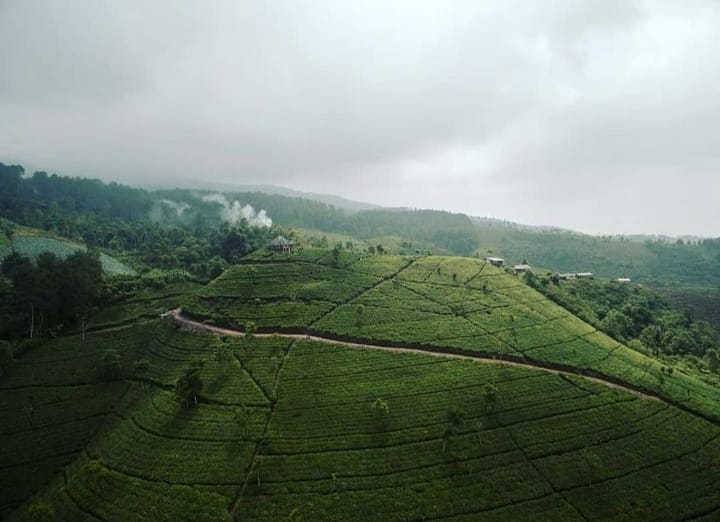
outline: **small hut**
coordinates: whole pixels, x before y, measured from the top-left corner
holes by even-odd
[[[523,263],[523,264],[514,265],[513,268],[516,273],[523,273],[532,272],[532,267],[528,264]]]
[[[486,257],[485,259],[486,263],[490,264],[497,267],[502,267],[504,263],[505,262],[503,258],[495,257]]]
[[[280,235],[271,240],[269,244],[269,248],[274,251],[284,253],[291,253],[295,243],[287,239]]]

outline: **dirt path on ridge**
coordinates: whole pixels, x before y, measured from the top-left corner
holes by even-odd
[[[279,333],[255,333],[255,337],[266,337],[279,336],[284,338],[313,341],[344,346],[356,349],[376,350],[394,353],[408,353],[441,357],[450,359],[471,360],[487,364],[497,364],[527,369],[540,370],[559,375],[577,377],[609,387],[627,392],[646,399],[667,402],[660,397],[601,377],[589,376],[555,367],[551,363],[543,364],[528,362],[519,362],[478,355],[450,353],[437,350],[418,348],[405,348],[372,343],[361,343],[345,341],[316,335]],[[209,325],[183,316],[180,308],[168,311],[161,316],[170,317],[181,326],[194,331],[203,331],[219,335],[239,337],[247,335],[243,331]]]

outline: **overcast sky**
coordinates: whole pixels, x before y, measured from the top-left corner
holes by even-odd
[[[556,225],[593,233],[651,233],[720,235],[720,1],[656,1],[603,0],[449,1],[200,1],[0,0],[0,161],[70,175],[90,176],[136,183],[150,179],[194,178],[222,182],[277,184],[308,191],[331,193],[384,205],[444,209],[535,224]]]

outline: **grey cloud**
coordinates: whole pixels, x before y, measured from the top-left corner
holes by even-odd
[[[0,5],[0,112],[0,157],[72,174],[122,178],[131,182],[148,178],[197,178],[245,183],[268,182],[393,205],[440,208],[599,232],[654,232],[720,234],[720,213],[707,194],[720,188],[714,176],[720,164],[715,139],[720,123],[720,61],[717,31],[720,11],[715,2],[623,1],[476,1],[328,2],[313,1],[177,3],[6,1]],[[618,185],[638,197],[618,196]],[[666,205],[692,199],[695,204]]]

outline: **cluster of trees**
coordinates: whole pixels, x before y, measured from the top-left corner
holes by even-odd
[[[708,323],[696,320],[688,309],[682,310],[669,306],[663,299],[651,290],[636,285],[604,280],[582,280],[555,282],[552,278],[527,276],[528,282],[557,302],[580,317],[619,341],[659,354],[704,356],[712,348],[720,346],[720,332]]]
[[[446,251],[460,255],[471,255],[477,247],[477,231],[471,221],[466,215],[433,210],[385,209],[358,212],[348,216],[339,232],[347,234],[360,238],[368,238],[382,236],[398,236],[408,241],[416,241],[433,244]]]
[[[97,253],[79,251],[63,259],[49,252],[40,254],[34,263],[30,258],[15,252],[6,257],[0,266],[0,338],[27,337],[31,339],[38,335],[60,330],[63,326],[79,324],[83,329],[88,316],[92,309],[101,303],[104,297],[104,283],[102,267]]]
[[[17,165],[6,165],[0,162],[0,214],[11,220],[39,228],[47,228],[55,222],[60,223],[69,216],[80,216],[85,215],[130,221],[144,219],[152,207],[154,198],[147,191],[136,189],[113,183],[106,184],[99,180],[63,177],[55,174],[50,175],[45,172],[36,172],[31,176],[25,176],[24,167]]]
[[[157,200],[153,193],[112,183],[106,184],[96,180],[62,177],[39,172],[25,178],[23,167],[0,164],[0,215],[24,225],[47,230],[72,239],[83,240],[87,245],[121,253],[138,268],[183,269],[199,277],[215,277],[230,263],[265,244],[276,234],[292,235],[276,228],[250,226],[244,219],[233,227],[221,221],[215,204],[206,203],[187,192],[186,196],[197,203],[197,212],[189,223],[153,221],[149,216]],[[4,225],[2,233],[10,237],[13,229]]]
[[[198,260],[209,259],[206,255],[194,255],[204,246],[196,244],[222,224],[222,208],[215,202],[205,201],[194,191],[182,189],[151,191],[88,179],[63,177],[38,171],[28,177],[21,166],[0,164],[0,215],[24,225],[51,231],[63,236],[84,241],[90,245],[122,251],[140,251],[168,243],[186,249],[174,259],[166,252],[141,261],[153,266],[182,267],[196,273],[203,272]],[[227,194],[228,201],[236,201],[266,210],[276,224],[350,235],[363,239],[385,236],[396,236],[437,246],[439,250],[468,256],[475,250],[477,240],[475,227],[466,215],[430,210],[382,209],[348,213],[322,202],[259,192]],[[178,208],[166,205],[162,201],[169,201]]]

